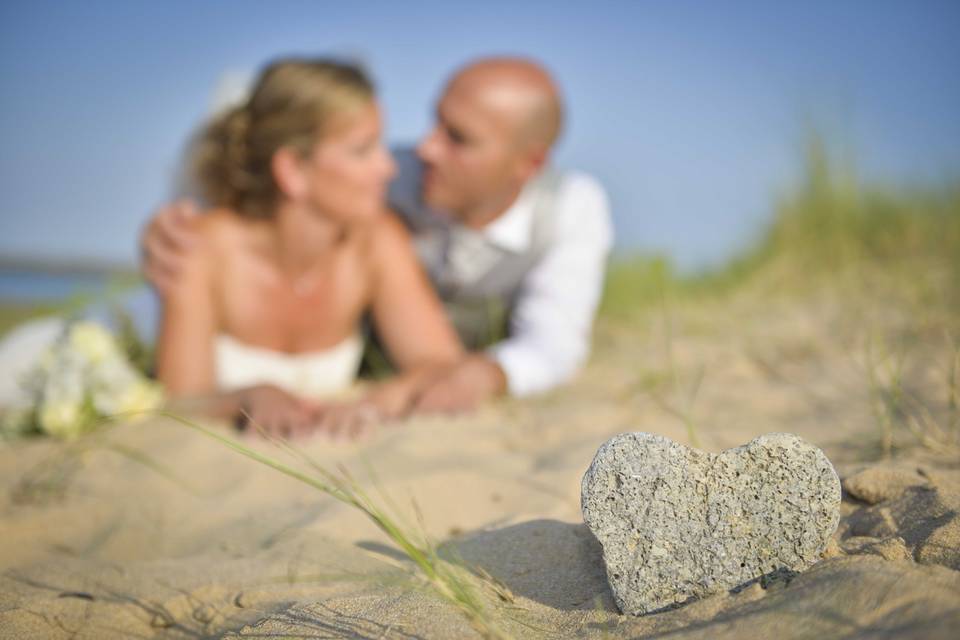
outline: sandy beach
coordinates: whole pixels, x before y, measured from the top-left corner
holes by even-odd
[[[414,530],[421,526],[445,554],[495,578],[476,582],[491,617],[509,637],[806,638],[954,638],[960,619],[960,451],[957,447],[956,352],[949,331],[957,319],[905,297],[907,289],[843,284],[780,296],[775,277],[720,300],[669,303],[631,318],[603,318],[596,330],[594,358],[574,384],[541,398],[495,403],[468,417],[432,417],[381,428],[361,443],[332,443],[318,438],[298,445],[325,468],[346,467],[358,483]],[[137,424],[124,424],[72,445],[38,438],[0,446],[0,531],[0,636],[8,638],[269,638],[479,638],[467,619],[424,584],[413,564],[364,514],[167,418],[154,418]],[[822,448],[837,468],[844,490],[840,525],[822,561],[802,574],[764,580],[672,610],[637,618],[619,614],[607,585],[599,545],[581,521],[580,479],[601,443],[625,430],[657,433],[716,453],[767,432],[793,432]],[[258,450],[283,457],[270,443],[248,440]]]

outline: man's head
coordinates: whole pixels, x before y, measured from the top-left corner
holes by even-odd
[[[562,115],[559,93],[548,73],[536,63],[516,58],[489,58],[474,62],[458,71],[447,84],[437,106],[436,124],[419,146],[418,153],[425,165],[423,195],[428,205],[449,211],[465,221],[487,221],[502,213],[517,196],[525,183],[542,168],[560,131]]]

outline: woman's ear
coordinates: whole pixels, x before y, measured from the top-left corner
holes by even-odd
[[[303,160],[291,147],[282,147],[273,154],[271,161],[271,170],[276,184],[281,194],[290,200],[299,200],[306,194],[308,182]]]

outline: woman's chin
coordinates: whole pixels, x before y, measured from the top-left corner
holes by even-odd
[[[358,208],[354,211],[353,215],[357,220],[368,221],[373,220],[379,217],[387,211],[387,207],[384,201],[380,200],[372,201],[366,205]]]
[[[341,210],[329,207],[321,211],[317,211],[316,214],[320,218],[336,224],[348,226],[355,224],[362,224],[378,217],[385,210],[385,204],[381,202],[372,202],[353,206]]]

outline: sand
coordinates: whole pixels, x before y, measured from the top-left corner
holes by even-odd
[[[943,330],[951,320],[931,312],[920,319],[888,296],[851,302],[849,292],[837,290],[790,298],[767,295],[665,308],[630,320],[603,320],[597,328],[594,359],[573,385],[541,398],[493,403],[471,416],[423,418],[382,428],[360,443],[301,442],[302,449],[331,469],[341,463],[380,500],[391,500],[414,528],[417,502],[425,530],[444,550],[500,580],[503,592],[483,591],[492,616],[513,637],[800,638],[953,638],[960,622],[960,451],[950,439],[957,412],[949,403],[952,357]],[[308,638],[478,638],[464,616],[421,584],[409,560],[362,514],[168,419],[156,418],[137,424],[122,424],[81,447],[38,439],[0,445],[0,638],[105,638],[301,637]],[[717,452],[768,432],[793,432],[824,449],[841,475],[844,490],[841,523],[824,559],[802,574],[777,576],[676,609],[642,617],[623,616],[615,609],[596,542],[581,521],[580,479],[602,442],[623,431],[648,431]],[[886,412],[893,389],[908,399]],[[260,451],[277,454],[269,443],[250,441]]]

